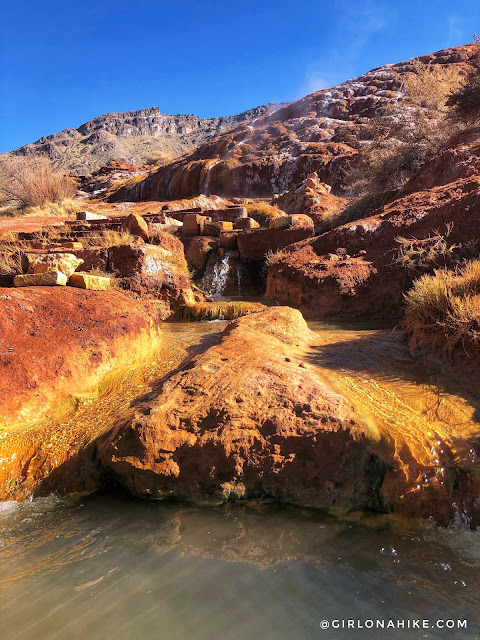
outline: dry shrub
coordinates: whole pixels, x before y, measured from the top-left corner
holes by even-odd
[[[173,156],[165,151],[158,150],[152,152],[146,160],[146,164],[153,167],[158,168],[168,165],[174,160]]]
[[[457,90],[453,90],[447,100],[447,105],[451,108],[450,113],[450,120],[455,124],[459,124],[474,125],[480,123],[480,57],[475,66],[466,77],[464,82]]]
[[[254,219],[262,226],[268,226],[269,220],[275,218],[286,215],[276,207],[267,203],[259,201],[261,202],[256,202],[242,205],[247,209],[248,216]]]
[[[288,251],[282,250],[278,250],[274,252],[270,250],[266,253],[265,262],[265,267],[267,270],[290,255]]]
[[[451,94],[459,89],[465,81],[466,75],[465,71],[457,65],[425,64],[414,58],[410,64],[410,69],[400,78],[406,94],[407,101],[413,106],[420,107],[433,111],[447,111],[447,102]]]
[[[402,267],[411,272],[430,270],[435,268],[459,266],[466,261],[480,256],[480,247],[477,240],[472,240],[466,243],[450,244],[448,239],[453,229],[453,223],[448,223],[444,234],[437,231],[424,240],[420,240],[413,238],[405,238],[400,236],[395,239],[399,246],[393,260],[394,264]]]
[[[480,349],[480,260],[468,261],[461,268],[436,270],[434,275],[425,275],[415,281],[413,287],[405,296],[406,304],[404,327],[409,334],[415,336],[428,346],[442,346],[449,353],[461,346],[468,353]]]
[[[466,72],[454,66],[425,64],[413,59],[407,72],[394,74],[395,85],[404,92],[403,102],[406,106],[400,114],[396,106],[387,108],[364,125],[359,153],[354,157],[345,177],[354,198],[342,213],[341,224],[370,215],[373,211],[390,201],[415,172],[445,144],[453,133],[452,127],[445,125],[448,109],[446,105],[449,95],[461,85]]]
[[[47,203],[56,203],[73,196],[76,191],[76,182],[56,172],[52,169],[50,161],[47,156],[6,156],[0,163],[0,204],[15,204],[22,207],[30,207],[41,206]]]
[[[42,205],[25,208],[23,215],[27,217],[33,216],[46,217],[70,217],[75,215],[77,211],[81,210],[85,205],[81,203],[82,202],[71,198],[66,198],[59,202],[48,202]]]
[[[89,246],[100,248],[110,247],[125,244],[131,244],[135,242],[136,238],[129,231],[125,230],[119,231],[108,230],[104,231],[100,231],[92,233],[82,240],[87,242]]]

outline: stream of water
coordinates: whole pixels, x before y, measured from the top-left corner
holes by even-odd
[[[480,532],[469,531],[460,518],[448,529],[437,528],[432,519],[423,523],[380,515],[357,514],[339,519],[320,511],[273,505],[234,505],[205,509],[185,505],[145,502],[122,495],[97,496],[73,505],[52,496],[21,503],[0,503],[0,639],[10,640],[119,639],[206,640],[390,638],[480,638]],[[396,333],[389,330],[370,330],[327,326],[319,323],[311,325],[319,338],[305,359],[325,381],[352,401],[374,438],[388,429],[411,439],[414,424],[419,455],[442,466],[441,453],[431,443],[479,432],[478,399],[462,392],[438,372],[412,359]],[[188,354],[216,339],[225,322],[164,324],[164,348],[156,361],[144,364],[103,389],[97,399],[80,403],[71,415],[62,417],[67,435],[69,424],[80,422],[92,438],[116,417],[131,410],[137,396],[141,396]],[[366,620],[427,620],[434,626],[437,620],[466,620],[467,629],[322,629],[322,621]],[[46,426],[40,437],[56,432],[59,423]]]

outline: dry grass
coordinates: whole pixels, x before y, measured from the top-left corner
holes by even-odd
[[[76,182],[54,171],[47,156],[32,156],[28,157],[18,156],[4,156],[0,163],[0,205],[14,204],[23,208],[41,206],[47,203],[56,203],[73,196],[76,191]]]
[[[7,205],[9,204],[1,206],[0,204],[0,218],[11,217],[15,217],[21,215],[23,215],[23,212],[17,205],[13,204]]]
[[[282,250],[278,250],[274,252],[270,250],[266,253],[265,262],[265,267],[267,270],[290,255],[288,251]]]
[[[463,267],[451,270],[446,269],[436,270],[434,275],[425,275],[415,281],[413,288],[405,295],[406,307],[404,325],[405,330],[426,345],[433,347],[442,346],[448,354],[461,346],[467,354],[480,349],[480,259],[466,263]]]
[[[466,243],[449,244],[448,239],[453,229],[453,224],[448,224],[443,234],[438,231],[424,240],[420,240],[413,238],[408,239],[400,236],[396,238],[399,248],[393,260],[393,264],[400,266],[411,272],[424,271],[428,269],[459,266],[466,261],[480,256],[480,247],[477,240],[472,240]]]
[[[22,273],[22,256],[25,251],[30,248],[30,244],[23,241],[18,240],[18,235],[13,232],[4,233],[0,238],[0,276],[10,276]]]
[[[90,247],[103,248],[126,244],[132,244],[137,240],[129,231],[125,230],[119,231],[108,230],[104,231],[100,231],[92,233],[83,239]]]
[[[268,226],[269,220],[286,214],[276,207],[267,203],[261,201],[242,205],[247,209],[248,216],[254,219],[262,226]]]
[[[31,217],[35,216],[42,217],[70,217],[75,216],[76,212],[84,208],[85,204],[71,198],[66,198],[58,202],[48,202],[42,205],[39,205],[26,208],[23,212],[24,217]]]
[[[171,163],[175,158],[170,154],[160,150],[156,150],[158,151],[153,151],[147,159],[146,164],[155,168],[159,168],[167,165]]]

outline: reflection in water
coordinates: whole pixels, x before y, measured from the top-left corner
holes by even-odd
[[[346,618],[468,619],[467,632],[433,631],[407,635],[405,631],[390,631],[388,638],[476,638],[480,630],[480,538],[477,532],[440,530],[382,516],[358,515],[340,521],[319,511],[272,506],[250,507],[231,505],[215,509],[136,501],[120,496],[98,496],[73,507],[50,498],[5,507],[0,514],[0,604],[2,638],[70,639],[83,638],[226,640],[314,638],[350,638],[349,631],[321,632],[320,620]],[[397,554],[384,553],[391,546]],[[366,632],[357,631],[358,637],[367,637]]]

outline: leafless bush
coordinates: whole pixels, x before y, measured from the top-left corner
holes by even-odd
[[[76,190],[75,182],[54,171],[49,160],[46,156],[32,156],[28,157],[18,156],[7,156],[0,161],[0,204],[15,204],[22,207],[39,206],[49,202],[60,202],[64,199],[73,196]]]
[[[455,123],[459,123],[465,125],[474,125],[480,123],[480,57],[475,66],[467,76],[462,86],[455,91],[452,92],[447,101],[447,105],[451,107],[450,116],[450,120]]]
[[[390,200],[415,172],[445,144],[452,133],[452,128],[443,125],[448,111],[446,103],[451,92],[462,85],[464,71],[443,65],[427,65],[413,59],[407,72],[394,74],[395,85],[404,91],[403,101],[406,108],[399,112],[396,106],[386,109],[371,120],[364,128],[358,155],[354,158],[346,176],[351,191],[356,197],[342,213],[343,222],[365,217]]]
[[[409,272],[430,271],[436,268],[455,268],[464,264],[467,260],[478,259],[480,255],[480,247],[477,240],[473,239],[465,243],[451,244],[448,239],[453,229],[453,223],[448,223],[444,233],[437,230],[426,239],[406,238],[400,236],[395,239],[399,246],[394,256],[393,263],[404,268]]]

